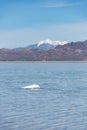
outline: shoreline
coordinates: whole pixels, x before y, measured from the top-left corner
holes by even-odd
[[[87,63],[87,61],[0,61],[0,63],[3,62],[7,62],[5,63],[10,62],[26,62],[29,63],[27,62],[34,63]]]

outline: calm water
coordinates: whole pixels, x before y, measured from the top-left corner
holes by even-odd
[[[87,130],[87,63],[75,63],[43,62],[1,62],[0,65],[0,130]],[[41,88],[38,90],[28,90],[21,88],[23,87],[31,84],[36,84],[40,85]]]

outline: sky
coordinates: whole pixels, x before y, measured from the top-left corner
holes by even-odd
[[[87,0],[0,0],[0,48],[11,48],[27,46],[31,44],[34,44],[42,40],[50,39],[53,40],[67,41],[69,42],[74,41],[87,40]]]

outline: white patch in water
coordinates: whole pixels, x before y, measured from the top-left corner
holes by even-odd
[[[41,88],[40,87],[40,86],[36,84],[32,84],[32,85],[22,87],[25,89],[31,89],[32,90]]]

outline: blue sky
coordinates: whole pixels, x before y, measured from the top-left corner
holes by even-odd
[[[35,43],[41,40],[49,39],[56,40],[76,41],[81,40],[86,40],[87,38],[87,12],[87,0],[41,0],[0,0],[0,48],[5,48],[3,47],[9,48],[13,48],[19,46],[27,46],[27,45]]]

